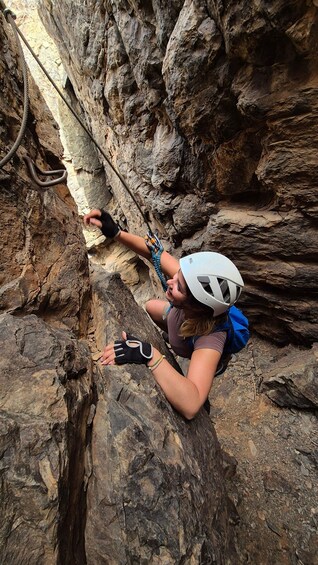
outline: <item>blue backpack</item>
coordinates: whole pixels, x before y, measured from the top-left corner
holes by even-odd
[[[214,331],[218,332],[227,331],[227,336],[223,352],[217,368],[216,377],[224,372],[230,359],[232,354],[239,352],[247,343],[250,337],[248,326],[249,326],[247,318],[244,315],[237,307],[231,306],[228,311],[227,320],[223,323],[216,327]],[[161,270],[160,263],[160,258],[164,249],[158,237],[150,231],[145,238],[146,244],[150,251],[155,269],[161,281],[164,292],[167,288],[167,284],[164,276]],[[199,336],[196,336],[188,338],[190,346],[194,347],[194,343]]]
[[[250,336],[248,319],[245,316],[237,307],[231,306],[228,311],[227,320],[223,323],[217,326],[214,331],[217,332],[227,331],[227,336],[223,352],[216,372],[216,376],[222,374],[225,370],[232,354],[235,354],[245,347],[248,341]],[[200,336],[195,336],[191,338],[193,347],[196,340]]]
[[[228,312],[227,320],[222,324],[216,327],[215,331],[219,332],[222,331],[227,331],[227,336],[222,356],[231,355],[238,352],[245,347],[250,337],[248,320],[242,312],[236,306],[231,306]]]

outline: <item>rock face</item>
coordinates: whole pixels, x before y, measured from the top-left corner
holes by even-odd
[[[221,450],[209,417],[204,410],[194,422],[186,423],[168,404],[146,367],[94,368],[86,337],[93,335],[88,324],[91,303],[87,255],[76,208],[66,186],[61,184],[49,189],[39,188],[29,177],[22,158],[27,150],[42,169],[60,167],[56,127],[35,86],[30,83],[30,113],[21,147],[1,171],[1,244],[2,260],[0,332],[0,443],[1,487],[0,562],[9,565],[77,565],[109,563],[195,563],[224,565],[237,560],[231,519],[233,509],[224,488]],[[138,306],[118,276],[106,276],[103,270],[103,277],[94,274],[94,318],[90,320],[95,330],[91,343],[101,350],[107,340],[117,337],[125,322],[126,329],[149,339],[163,350],[165,346],[146,314]],[[6,151],[12,146],[21,122],[22,104],[20,66],[8,25],[0,14],[0,75],[3,97],[0,131],[2,146]],[[166,355],[174,362],[168,350]]]
[[[224,4],[210,1],[138,2],[73,2],[71,7],[65,0],[39,0],[41,17],[57,43],[72,86],[84,110],[93,133],[164,237],[168,236],[177,254],[202,249],[217,249],[230,256],[241,270],[246,283],[244,306],[257,332],[281,344],[292,341],[308,345],[317,339],[317,233],[315,226],[317,211],[317,50],[316,33],[318,16],[316,2],[250,2],[246,0]],[[142,219],[120,182],[104,162],[112,189],[131,230],[145,230]]]
[[[33,313],[58,326],[73,329],[79,334],[85,333],[87,324],[89,288],[87,255],[83,243],[83,236],[78,220],[76,207],[65,185],[60,184],[46,189],[40,188],[29,176],[23,158],[27,153],[41,169],[62,169],[60,158],[62,150],[56,131],[56,125],[33,82],[30,82],[30,105],[25,136],[14,158],[2,169],[0,199],[2,213],[0,219],[1,241],[0,312]],[[14,43],[11,49],[12,33],[7,23],[1,33],[1,49],[4,54],[1,60],[0,77],[2,88],[1,119],[1,134],[2,158],[10,150],[16,140],[21,124],[24,104],[21,89],[21,62]]]
[[[4,313],[0,317],[0,341],[1,347],[0,376],[1,385],[0,405],[1,469],[1,497],[0,561],[8,565],[29,564],[84,563],[84,525],[85,509],[84,486],[85,454],[88,432],[87,424],[92,398],[92,365],[89,349],[64,330],[53,329],[33,314],[20,318]]]
[[[15,156],[0,170],[1,233],[0,324],[1,358],[0,362],[1,496],[0,561],[9,565],[22,564],[84,563],[84,504],[85,451],[89,429],[87,425],[92,401],[92,362],[88,346],[77,338],[86,333],[89,310],[89,279],[87,255],[75,205],[66,186],[61,184],[43,190],[31,179],[22,158],[27,152],[42,169],[61,169],[61,149],[54,122],[32,80],[29,86],[30,109],[24,136]],[[1,160],[14,144],[21,124],[23,107],[21,65],[11,31],[1,12],[0,18],[1,144]]]
[[[318,409],[318,389],[317,385],[318,371],[318,351],[316,343],[312,352],[290,350],[278,361],[273,363],[270,370],[263,379],[261,390],[265,392],[271,400],[275,402],[280,406],[284,406],[309,409]]]
[[[93,386],[91,357],[87,346],[67,331],[54,329],[33,314],[20,318],[5,313],[0,318],[0,341],[2,353],[0,366],[1,388],[0,408],[1,464],[2,468],[0,550],[1,562],[11,565],[26,563],[75,565],[111,563],[125,565],[132,562],[220,564],[237,561],[230,521],[233,509],[224,489],[221,451],[208,415],[203,411],[197,419],[188,424],[172,410],[155,384],[148,369],[139,367],[109,368],[96,373]],[[95,337],[104,344],[104,332],[116,336],[124,321],[143,327],[143,332],[158,346],[163,347],[160,337],[147,317],[140,309],[117,275],[107,277],[104,271],[94,278],[94,312],[98,321]],[[116,318],[109,315],[115,308],[118,314]]]
[[[213,428],[206,412],[202,410],[198,418],[186,423],[166,402],[147,367],[106,367],[97,378],[98,401],[92,435],[92,474],[88,482],[86,545],[87,561],[89,565],[140,563],[162,564],[201,563],[235,563],[237,559],[229,525],[232,509],[224,490],[223,471],[220,466],[222,458]],[[163,351],[163,343],[146,314],[137,306],[128,290],[116,275],[107,276],[103,270],[95,271],[92,278],[93,290],[94,318],[97,322],[96,331],[96,342],[99,350],[104,346],[106,327],[107,341],[121,335],[122,328],[130,333],[138,331],[141,338],[149,340]],[[167,358],[173,363],[167,349]]]
[[[34,79],[59,126],[59,133],[64,150],[63,159],[68,172],[67,185],[77,204],[79,214],[87,213],[93,206],[105,207],[110,199],[110,195],[107,189],[104,170],[100,163],[96,154],[96,148],[83,128],[73,115],[70,110],[49,81],[31,53],[23,44],[25,57],[29,68]],[[32,2],[24,0],[12,0],[11,5],[17,17],[16,21],[20,29],[55,83],[69,103],[74,103],[74,110],[81,116],[82,112],[80,105],[74,98],[71,86],[67,78],[56,47],[45,31],[35,6],[36,2]]]
[[[310,392],[310,379],[305,386],[305,378],[300,376],[300,365],[304,365],[303,371],[307,376],[313,361],[313,354],[307,353],[307,359],[304,363],[302,351],[288,347],[281,349],[273,348],[269,343],[254,336],[250,344],[240,355],[235,364],[230,365],[224,377],[216,380],[211,392],[211,415],[222,448],[237,460],[236,475],[226,479],[227,489],[236,506],[239,519],[236,529],[239,551],[238,563],[249,563],[267,565],[288,565],[295,564],[313,565],[318,563],[317,547],[318,541],[317,519],[318,515],[317,401]],[[266,393],[260,393],[260,386]]]

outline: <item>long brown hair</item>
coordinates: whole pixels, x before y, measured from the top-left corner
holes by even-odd
[[[201,336],[211,334],[216,326],[222,323],[226,320],[227,314],[225,313],[213,318],[213,310],[212,308],[201,303],[191,294],[187,287],[187,301],[182,305],[185,315],[185,319],[180,328],[180,336],[184,337]]]

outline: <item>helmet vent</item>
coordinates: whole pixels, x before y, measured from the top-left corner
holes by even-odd
[[[214,294],[210,284],[210,278],[207,276],[197,276],[198,280],[201,284],[204,290],[211,295],[214,296]]]
[[[222,293],[225,304],[230,302],[230,290],[229,288],[228,281],[225,279],[218,278],[218,282]]]
[[[240,286],[236,286],[236,299],[237,301],[240,296],[242,289]]]

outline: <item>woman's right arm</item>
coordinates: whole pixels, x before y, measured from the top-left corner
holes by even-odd
[[[118,241],[139,255],[151,261],[151,254],[147,246],[144,238],[124,231],[121,231],[113,238]],[[161,262],[160,260],[162,271],[169,277],[173,277],[175,273],[179,270],[179,261],[167,252],[165,250],[161,255]],[[100,219],[101,215],[101,210],[96,209],[84,216],[84,224],[87,226],[91,224],[96,226],[102,229],[102,223]],[[104,235],[108,235],[104,233]]]
[[[139,236],[134,235],[127,232],[121,231],[119,235],[114,238],[120,242],[124,245],[132,250],[139,255],[151,261],[151,254],[146,244],[145,239]],[[161,268],[164,274],[170,278],[174,276],[179,269],[179,261],[167,252],[163,251],[161,255],[160,262]]]

